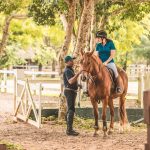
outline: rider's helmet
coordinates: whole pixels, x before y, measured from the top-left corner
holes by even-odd
[[[103,30],[99,30],[101,31],[97,31],[96,34],[96,38],[107,38],[107,33]]]

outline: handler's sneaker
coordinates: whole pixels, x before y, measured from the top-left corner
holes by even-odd
[[[79,133],[73,130],[67,130],[66,133],[67,135],[74,136],[78,136],[79,134]]]

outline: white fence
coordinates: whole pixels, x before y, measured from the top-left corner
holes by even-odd
[[[13,80],[16,75],[17,77],[17,73],[18,71],[23,74],[24,77],[31,76],[32,81],[33,80],[36,80],[37,76],[42,76],[40,77],[44,76],[44,77],[46,76],[49,80],[48,79],[48,83],[50,80],[52,83],[56,82],[60,82],[59,72],[58,74],[58,72],[54,72],[50,71],[52,72],[48,71],[50,72],[46,71],[48,72],[40,71],[36,71],[34,70],[30,71],[22,69],[16,69],[12,70],[0,70],[1,79],[0,82],[0,91],[3,92],[7,92],[10,86],[10,83],[7,82],[10,80],[8,77],[12,78],[10,79]],[[51,80],[50,78],[53,76],[57,77],[57,80]]]
[[[134,79],[134,80],[138,78],[142,73],[143,75],[147,73],[150,73],[150,66],[142,65],[129,65],[128,69],[127,67],[127,72],[129,79],[132,79],[130,80]]]
[[[39,66],[35,65],[21,65],[17,66],[13,66],[14,69],[19,69],[30,70],[34,70],[38,71],[39,70]],[[42,66],[42,71],[52,71],[52,66]],[[59,70],[59,66],[57,64],[55,67],[56,72],[57,71]]]

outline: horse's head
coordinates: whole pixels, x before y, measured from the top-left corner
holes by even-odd
[[[81,67],[83,70],[81,77],[82,81],[85,81],[86,80],[89,73],[91,73],[92,69],[93,69],[92,64],[91,58],[93,53],[94,53],[94,51],[90,52],[85,52],[81,51],[81,58],[80,63]]]

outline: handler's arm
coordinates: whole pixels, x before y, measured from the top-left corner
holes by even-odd
[[[79,71],[77,74],[68,80],[69,84],[72,84],[76,82],[77,80],[77,79],[82,71]]]

